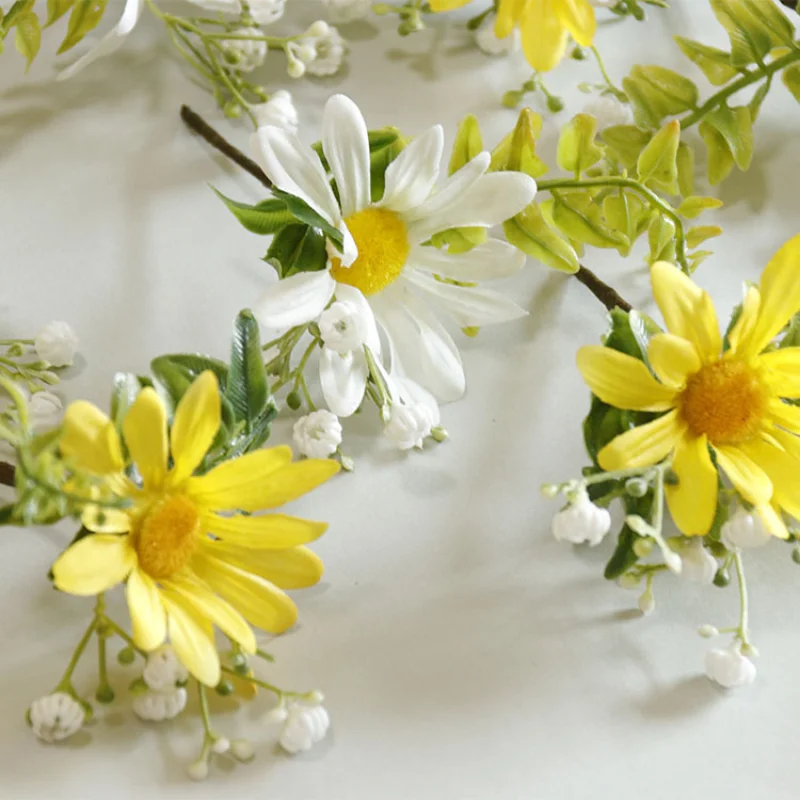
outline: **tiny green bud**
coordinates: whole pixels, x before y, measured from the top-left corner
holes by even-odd
[[[641,576],[628,572],[630,573],[624,573],[619,579],[619,586],[624,589],[632,590],[637,588],[641,582]]]
[[[441,443],[445,441],[449,438],[447,430],[440,426],[436,426],[431,429],[430,435],[437,443]]]
[[[119,664],[124,665],[129,665],[133,663],[136,655],[135,651],[132,647],[128,646],[119,651],[117,655],[117,660]]]
[[[148,691],[148,687],[142,677],[137,677],[139,678],[134,679],[129,686],[129,691],[133,694],[140,694]]]
[[[216,693],[221,696],[228,696],[233,693],[234,689],[232,682],[224,679],[219,682],[215,688]]]
[[[231,100],[224,105],[223,112],[226,117],[236,119],[242,116],[242,106],[236,100]]]
[[[559,486],[555,484],[543,484],[541,487],[541,493],[544,497],[549,498],[555,498],[559,493]]]
[[[800,564],[800,547],[795,547],[792,551],[792,559],[796,564]]]
[[[347,472],[352,472],[355,468],[355,464],[354,460],[350,457],[340,453],[338,460],[343,470]]]
[[[671,469],[666,469],[664,476],[664,484],[674,486],[679,484],[679,478],[677,474]]]
[[[625,486],[626,493],[632,497],[640,498],[646,496],[649,486],[649,484],[644,479],[637,477],[627,479]]]
[[[751,658],[758,658],[760,654],[757,648],[751,644],[747,643],[742,645],[741,650],[742,655]]]
[[[503,95],[502,102],[506,108],[513,109],[517,107],[522,98],[522,93],[514,90],[509,90]]]
[[[708,548],[712,555],[718,558],[724,558],[727,554],[727,550],[723,543],[708,539],[707,538]]]
[[[717,572],[713,580],[714,585],[718,587],[726,587],[730,582],[730,575],[726,568],[720,568]]]
[[[562,99],[556,96],[550,95],[547,99],[547,106],[548,110],[552,113],[558,113],[564,109],[564,103]]]
[[[538,87],[536,80],[526,80],[522,85],[522,89],[527,92],[531,92],[535,91]]]
[[[295,410],[299,409],[302,403],[302,399],[300,395],[297,391],[292,391],[287,395],[286,400],[286,404],[290,409]]]
[[[713,638],[719,635],[719,630],[714,626],[709,624],[705,624],[700,626],[697,630],[697,632],[700,637],[708,639]]]
[[[98,688],[95,694],[97,701],[104,704],[110,704],[115,698],[115,693],[110,685],[107,684]]]
[[[579,46],[575,46],[572,51],[570,55],[572,59],[579,61],[585,60],[587,58],[587,54],[585,50]]]
[[[636,540],[633,545],[633,550],[637,557],[642,559],[647,557],[652,552],[655,542],[649,537],[645,538],[643,537]]]

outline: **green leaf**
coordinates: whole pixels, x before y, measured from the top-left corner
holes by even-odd
[[[629,171],[635,169],[640,154],[652,138],[652,134],[633,125],[619,125],[606,128],[602,133],[602,138],[612,155]]]
[[[503,224],[504,232],[509,243],[551,268],[571,274],[577,272],[580,266],[577,255],[571,245],[547,225],[538,206],[533,204]]]
[[[699,126],[699,132],[706,145],[707,151],[707,174],[710,185],[717,185],[729,175],[735,163],[732,151],[726,140],[718,130],[706,122],[702,122]]]
[[[764,81],[754,93],[747,106],[750,112],[752,122],[755,123],[760,113],[761,107],[769,92],[771,87],[771,81]]]
[[[743,171],[748,169],[752,159],[754,148],[752,121],[750,110],[746,107],[729,108],[728,106],[722,106],[715,109],[706,116],[704,121],[719,132],[727,142],[736,164]]]
[[[762,60],[773,47],[792,44],[794,35],[793,26],[786,16],[782,14],[772,0],[709,0],[714,14],[727,31],[732,45],[731,62],[734,67],[741,68]]]
[[[271,235],[290,223],[294,220],[285,203],[279,199],[271,198],[254,205],[237,202],[227,197],[215,188],[211,188],[224,203],[246,230],[259,235]]]
[[[76,0],[69,17],[67,33],[56,53],[60,54],[66,52],[76,45],[91,31],[100,23],[107,6],[107,0]]]
[[[630,74],[623,82],[623,89],[630,97],[638,114],[646,119],[651,127],[657,127],[664,117],[681,113],[697,107],[699,93],[695,84],[689,79],[672,70],[658,66],[647,66],[637,65],[632,69]]]
[[[795,29],[792,23],[786,15],[770,0],[742,0],[744,6],[753,18],[761,27],[769,32],[773,45],[777,46],[781,44],[790,46],[794,44]]]
[[[694,152],[692,148],[684,142],[681,142],[678,148],[676,161],[678,174],[678,182],[679,194],[683,197],[687,197],[693,194],[694,190],[694,175],[695,161]]]
[[[48,27],[53,24],[75,5],[76,0],[47,0],[47,6],[48,12],[45,27]]]
[[[39,51],[41,43],[41,28],[38,17],[34,11],[27,11],[17,17],[16,21],[15,44],[17,51],[27,60],[26,73]]]
[[[151,363],[151,370],[158,383],[165,390],[170,402],[171,409],[175,408],[193,381],[192,373],[181,365],[174,363],[167,355],[154,359]]]
[[[663,260],[668,261],[674,261],[676,253],[675,243],[676,227],[671,220],[660,215],[655,215],[652,220],[648,232],[648,238],[650,249],[650,254],[648,260],[650,264]]]
[[[236,319],[232,341],[229,377],[226,392],[237,419],[245,421],[246,431],[250,432],[255,421],[266,409],[270,397],[265,366],[262,355],[258,324],[250,310],[246,309],[239,313]]]
[[[507,153],[505,164],[501,169],[525,173],[535,178],[542,176],[548,171],[548,167],[536,154],[536,132],[537,128],[536,115],[529,109],[523,109],[512,133]]]
[[[671,194],[677,194],[679,190],[678,183],[678,174],[677,157],[681,131],[680,124],[674,120],[663,127],[653,138],[640,155],[637,164],[639,179],[642,183],[651,184],[655,187]]]
[[[464,227],[451,229],[434,234],[431,238],[431,243],[439,249],[446,248],[450,254],[462,254],[487,241],[488,237],[488,229],[481,227]]]
[[[625,523],[622,528],[619,535],[616,549],[606,566],[604,573],[604,577],[609,580],[617,579],[634,565],[638,559],[633,546],[640,537]],[[630,515],[636,515],[649,520],[652,515],[654,499],[654,493],[651,489],[643,498],[635,498],[625,495],[624,501],[626,517]]]
[[[479,122],[474,115],[468,114],[461,122],[457,131],[447,173],[452,175],[476,156],[483,150],[483,145]]]
[[[543,120],[542,116],[525,107],[520,113],[514,129],[504,137],[491,153],[490,171],[512,169],[508,165],[514,137],[519,137],[521,133],[525,134],[523,138],[528,140],[531,147],[531,152],[535,154],[535,145],[543,129]],[[544,170],[541,174],[548,170],[545,164]],[[540,160],[539,164],[543,164]]]
[[[155,374],[157,366],[167,361],[180,367],[188,373],[192,380],[196,379],[199,375],[206,371],[214,372],[220,386],[224,391],[228,378],[228,367],[223,361],[201,354],[184,354],[161,355],[150,363]]]
[[[118,432],[121,432],[123,420],[143,387],[138,376],[133,373],[119,372],[114,375],[110,409],[111,407],[111,418]]]
[[[589,114],[578,114],[568,123],[562,127],[558,145],[557,158],[559,166],[564,170],[579,176],[604,157],[604,150],[596,144],[597,120]]]
[[[3,16],[1,8],[0,10],[0,41],[4,36],[13,26],[17,24],[18,19],[32,10],[36,0],[16,0]]]
[[[552,215],[554,223],[560,231],[570,238],[589,245],[601,248],[628,248],[631,244],[625,235],[608,227],[603,220],[601,207],[596,204],[588,193],[582,192],[560,193],[553,198],[554,202]]]
[[[398,131],[392,128],[369,133],[375,136],[375,142],[370,138],[370,172],[371,186],[370,190],[372,202],[377,202],[383,197],[385,190],[385,174],[388,167],[399,155],[406,145],[406,140],[400,136]]]
[[[284,202],[289,211],[295,219],[311,227],[321,230],[336,246],[341,251],[343,244],[343,237],[341,232],[335,228],[302,200],[280,190],[273,188],[272,192],[275,197]]]
[[[796,101],[800,103],[800,64],[793,64],[782,71],[782,80],[784,84],[793,96]]]
[[[684,199],[678,209],[678,213],[682,216],[691,219],[698,217],[703,211],[711,209],[717,209],[723,206],[723,202],[717,198],[702,196],[691,196]]]
[[[708,225],[706,226],[696,226],[691,228],[687,231],[686,238],[687,243],[690,248],[695,248],[707,240],[721,235],[724,231],[721,227],[714,225]]]
[[[641,354],[641,358],[649,365],[648,355],[649,343],[652,337],[663,332],[659,325],[649,316],[632,308],[628,315],[628,320],[631,332],[639,348]]]
[[[712,85],[717,86],[724,85],[737,76],[738,72],[731,64],[731,54],[725,51],[679,36],[675,36],[675,41],[685,55],[699,67]]]
[[[328,259],[325,238],[320,232],[306,225],[295,223],[285,227],[276,234],[271,243],[266,255],[266,260],[275,266],[280,278],[285,278],[300,272],[320,271],[325,269]]]
[[[624,192],[610,194],[605,197],[603,201],[603,215],[605,220],[609,227],[623,234],[631,241],[635,238],[635,228],[632,217],[628,194]],[[628,256],[628,251],[622,254]]]

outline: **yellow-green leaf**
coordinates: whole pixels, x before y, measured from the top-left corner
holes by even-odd
[[[703,211],[722,207],[723,202],[717,198],[705,196],[691,196],[684,199],[678,209],[678,213],[684,217],[691,219],[698,217]]]
[[[72,8],[76,1],[77,0],[47,0],[47,5],[48,13],[45,28],[53,24]]]
[[[696,108],[699,95],[697,87],[692,81],[676,72],[662,67],[637,65],[631,71],[630,75],[623,80],[623,88],[634,106],[635,118],[645,127],[657,128],[665,117],[681,113],[690,109]]]
[[[549,227],[536,204],[531,204],[522,212],[503,224],[504,232],[509,243],[548,266],[557,270],[569,273],[577,272],[580,266],[577,254],[570,244]]]
[[[548,171],[548,167],[536,154],[536,125],[534,113],[529,109],[523,109],[512,133],[507,159],[507,170],[522,172],[536,178],[540,177]]]
[[[653,138],[640,155],[637,164],[639,179],[646,184],[650,183],[671,194],[677,194],[679,190],[677,183],[678,174],[677,159],[681,128],[679,122],[674,120],[665,125]]]
[[[725,28],[731,41],[731,62],[734,67],[741,68],[760,61],[775,47],[785,44],[790,44],[793,40],[793,27],[787,18],[778,9],[772,0],[710,0],[711,7],[716,17]]]
[[[688,246],[692,249],[696,248],[705,241],[711,238],[717,237],[723,233],[723,229],[715,225],[709,225],[705,226],[696,226],[691,228],[687,231],[686,238]]]
[[[530,130],[534,143],[534,153],[535,151],[535,142],[541,134],[543,127],[543,118],[529,108],[524,108],[520,113],[519,117],[514,129],[504,137],[491,153],[490,171],[504,170],[508,168],[508,163],[513,137],[520,126]]]
[[[726,140],[733,155],[736,164],[743,172],[749,168],[752,158],[754,146],[752,119],[749,108],[745,106],[734,108],[722,106],[711,112],[706,116],[705,121],[719,132]]]
[[[699,132],[706,145],[707,151],[707,174],[710,185],[717,185],[729,175],[735,163],[732,151],[726,140],[718,130],[704,121],[699,126]]]
[[[603,158],[604,152],[596,143],[597,121],[594,117],[588,114],[578,114],[562,128],[558,144],[557,158],[559,166],[564,170],[579,176]]]
[[[731,65],[731,53],[679,36],[675,36],[675,41],[686,56],[699,67],[712,85],[717,86],[724,85],[738,75],[738,71]]]
[[[640,154],[650,140],[653,135],[633,125],[616,125],[603,129],[602,138],[607,147],[611,151],[611,155],[623,165],[629,171],[635,168]]]
[[[648,230],[648,240],[650,248],[649,263],[654,263],[661,260],[674,261],[676,253],[675,243],[676,227],[671,220],[659,214],[653,217]]]
[[[624,250],[630,246],[630,242],[625,235],[608,227],[603,220],[601,208],[595,203],[590,195],[584,192],[570,192],[568,193],[559,193],[554,199],[552,214],[553,221],[559,230],[571,239],[599,248],[615,248]]]
[[[713,255],[713,251],[703,250],[705,251],[697,251],[690,255],[690,269],[693,273],[700,265],[704,261],[710,256]]]
[[[478,120],[474,115],[469,114],[462,120],[457,131],[448,169],[450,176],[478,155],[483,149],[482,137]]]
[[[448,252],[452,254],[459,254],[467,252],[488,239],[488,232],[486,228],[480,227],[461,227],[440,232],[432,236],[431,241],[434,246],[438,248],[447,248]]]
[[[610,228],[623,234],[631,242],[635,237],[635,227],[631,212],[631,206],[628,193],[623,192],[607,195],[603,201],[603,216],[605,221]],[[630,248],[626,248],[621,254],[626,257],[629,253]]]
[[[794,64],[783,70],[782,77],[783,83],[792,94],[796,101],[800,102],[800,64]]]
[[[17,17],[16,23],[15,40],[15,45],[18,51],[27,61],[26,71],[29,69],[32,62],[38,53],[41,45],[41,28],[38,17],[34,11],[28,11]]]
[[[694,178],[695,160],[694,151],[686,142],[681,142],[679,146],[676,160],[678,173],[678,184],[679,192],[682,197],[686,197],[692,195],[694,191]]]
[[[88,33],[97,27],[101,20],[106,9],[108,0],[76,0],[70,14],[66,35],[57,52],[61,54],[69,50],[79,43]]]

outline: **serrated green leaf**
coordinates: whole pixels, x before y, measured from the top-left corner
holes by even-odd
[[[793,64],[782,71],[782,81],[797,102],[800,102],[800,64]]]
[[[602,139],[613,156],[618,161],[629,171],[635,169],[639,156],[652,138],[652,134],[633,125],[618,125],[605,128],[602,133]]]
[[[693,194],[694,190],[694,179],[695,159],[693,150],[685,141],[679,144],[676,160],[678,176],[678,184],[679,194],[683,197],[687,197]]]
[[[736,164],[740,170],[745,171],[749,168],[752,159],[754,148],[754,141],[751,114],[747,107],[730,108],[724,105],[715,109],[706,116],[704,121],[719,132],[727,142]]]
[[[677,181],[678,177],[677,157],[681,130],[679,122],[675,120],[665,125],[653,138],[641,153],[637,163],[637,169],[640,181],[646,184],[650,184],[671,194],[677,194],[679,190]]]
[[[554,223],[560,231],[570,238],[595,247],[625,249],[631,244],[625,235],[608,227],[603,220],[601,208],[595,203],[590,195],[584,192],[559,193],[554,199],[552,215]]]
[[[558,143],[557,160],[560,167],[564,170],[579,176],[603,158],[604,150],[596,144],[595,139],[597,131],[597,120],[589,114],[579,114],[562,127]]]
[[[70,14],[66,36],[57,50],[58,54],[66,52],[79,43],[88,33],[96,28],[100,22],[106,9],[107,0],[76,0]]]
[[[531,204],[524,210],[503,224],[504,232],[509,243],[551,268],[571,274],[577,272],[580,266],[577,254],[570,244],[549,227],[537,205]]]
[[[45,26],[46,28],[53,24],[72,8],[76,1],[77,0],[47,0],[47,7],[48,11]]]
[[[702,70],[705,76],[713,86],[724,85],[738,75],[738,71],[731,65],[731,53],[676,35],[674,39],[684,54]]]
[[[287,208],[294,218],[305,225],[318,229],[329,239],[333,242],[340,251],[343,245],[343,237],[341,232],[334,227],[303,201],[296,197],[273,187],[272,192],[274,197],[284,202]]]
[[[213,187],[211,188],[224,203],[246,230],[259,235],[271,235],[292,222],[294,218],[283,201],[275,198],[270,198],[255,205],[251,205],[232,200]]]
[[[262,355],[258,324],[250,310],[246,309],[237,314],[231,346],[231,353],[229,375],[225,395],[230,402],[237,419],[245,422],[245,429],[249,434],[254,423],[267,407],[270,395],[265,366]]]
[[[717,185],[729,175],[735,163],[731,150],[725,138],[713,127],[705,122],[699,124],[699,132],[706,145],[707,151],[707,174],[710,185]]]
[[[41,28],[38,17],[34,11],[28,11],[16,17],[15,45],[17,50],[26,60],[26,73],[39,51],[41,43]]]
[[[276,266],[280,278],[285,278],[300,272],[311,272],[324,270],[327,264],[328,255],[324,236],[318,231],[311,227],[298,223],[294,223],[285,227],[274,236],[266,255],[266,260]]]
[[[483,149],[483,145],[479,122],[474,115],[469,114],[460,122],[456,135],[447,173],[451,175],[477,156]]]
[[[704,196],[691,196],[684,199],[677,210],[680,215],[689,219],[693,219],[699,216],[703,211],[711,209],[717,209],[723,206],[723,202],[717,198]]]
[[[690,248],[695,248],[707,240],[721,235],[724,231],[721,227],[714,225],[708,225],[704,226],[694,226],[687,231],[686,238],[687,243]]]

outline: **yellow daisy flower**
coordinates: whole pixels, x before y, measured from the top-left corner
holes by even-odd
[[[596,19],[594,10],[589,0],[500,0],[495,27],[496,34],[500,39],[509,36],[515,27],[519,25],[524,53],[529,64],[539,72],[549,71],[556,67],[565,55],[569,34],[581,46],[588,47],[592,45],[596,29]],[[466,5],[472,0],[430,0],[431,11],[446,12]]]
[[[781,538],[789,536],[779,511],[800,518],[800,409],[783,401],[800,397],[800,348],[766,349],[800,306],[800,235],[782,247],[765,268],[758,287],[748,288],[740,317],[729,332],[729,348],[725,350],[710,296],[670,263],[658,262],[651,267],[652,290],[669,332],[655,335],[650,341],[647,354],[652,373],[643,361],[603,346],[586,346],[578,352],[578,367],[593,393],[603,401],[620,409],[666,413],[613,439],[597,456],[601,467],[608,471],[656,464],[669,457],[679,482],[665,487],[670,513],[685,535],[705,535],[710,529],[716,512],[718,493],[718,466],[744,500],[753,505],[772,534]]]
[[[169,638],[182,663],[201,682],[212,687],[220,681],[220,660],[213,641],[213,624],[250,654],[257,650],[253,626],[277,634],[294,625],[298,609],[282,590],[312,586],[322,575],[322,562],[303,545],[321,536],[328,525],[280,514],[253,516],[228,513],[273,509],[306,493],[337,473],[339,465],[329,460],[309,460],[293,463],[289,447],[260,450],[218,465],[203,476],[193,475],[211,446],[220,425],[220,398],[216,376],[208,370],[195,380],[177,406],[169,438],[166,408],[154,389],[144,388],[123,420],[124,441],[143,481],[140,488],[125,476],[121,442],[112,421],[92,404],[82,401],[71,404],[65,413],[61,449],[77,466],[104,477],[131,505],[123,511],[108,511],[99,523],[95,514],[87,514],[83,524],[97,532],[71,545],[52,567],[56,587],[74,595],[96,595],[124,581],[135,643],[150,652]]]

